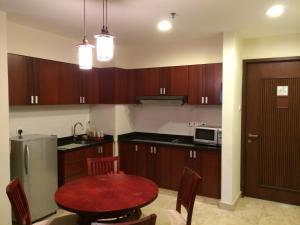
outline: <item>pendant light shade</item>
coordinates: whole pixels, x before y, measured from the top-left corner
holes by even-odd
[[[86,27],[85,4],[85,0],[84,1],[84,37],[82,43],[78,45],[78,61],[80,69],[84,69],[87,70],[92,69],[93,63],[93,51],[94,46],[89,44],[87,39],[86,38]]]
[[[103,21],[102,19],[103,24],[102,26],[101,33],[99,34],[94,36],[96,39],[96,46],[97,60],[102,61],[108,61],[112,59],[114,55],[114,38],[113,36],[109,34],[107,24],[107,0],[103,0],[103,8],[102,6],[103,12],[102,11]]]
[[[92,69],[93,65],[93,50],[94,46],[89,44],[88,44],[87,40],[84,40],[82,44],[78,45],[78,60],[80,69],[82,69],[87,70]]]
[[[102,33],[104,34],[95,35],[96,40],[96,44],[97,60],[102,61],[108,61],[112,59],[114,54],[114,37],[108,34]]]

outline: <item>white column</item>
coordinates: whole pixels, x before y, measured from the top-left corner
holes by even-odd
[[[7,61],[7,33],[6,24],[7,26],[6,13],[1,11],[0,12],[0,106],[0,122],[1,126],[0,137],[0,212],[1,224],[6,225],[11,225],[11,216],[10,205],[8,199],[6,195],[5,189],[10,179],[10,168],[9,161],[10,163],[9,154],[9,115],[8,92],[8,84]]]
[[[241,40],[239,36],[236,32],[223,32],[223,96],[222,119],[222,165],[221,198],[220,207],[232,209],[240,196],[240,178],[241,146],[241,110],[242,88],[242,61],[240,51],[241,53]]]

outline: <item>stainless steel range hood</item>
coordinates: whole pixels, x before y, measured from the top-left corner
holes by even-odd
[[[187,99],[187,97],[185,96],[138,96],[136,99],[138,103],[145,104],[163,104],[163,105],[167,104],[178,105],[182,105],[186,103]]]

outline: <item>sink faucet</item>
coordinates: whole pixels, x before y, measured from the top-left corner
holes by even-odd
[[[76,133],[76,129],[79,124],[82,128],[83,129],[84,128],[82,123],[81,122],[77,122],[77,124],[76,122],[73,128],[73,139],[75,142],[78,136]]]

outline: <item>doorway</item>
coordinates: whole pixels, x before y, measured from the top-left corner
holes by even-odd
[[[252,197],[292,204],[300,205],[300,57],[293,57],[291,58],[280,58],[270,59],[248,60],[244,60],[243,94],[242,135],[242,190],[244,195]]]

